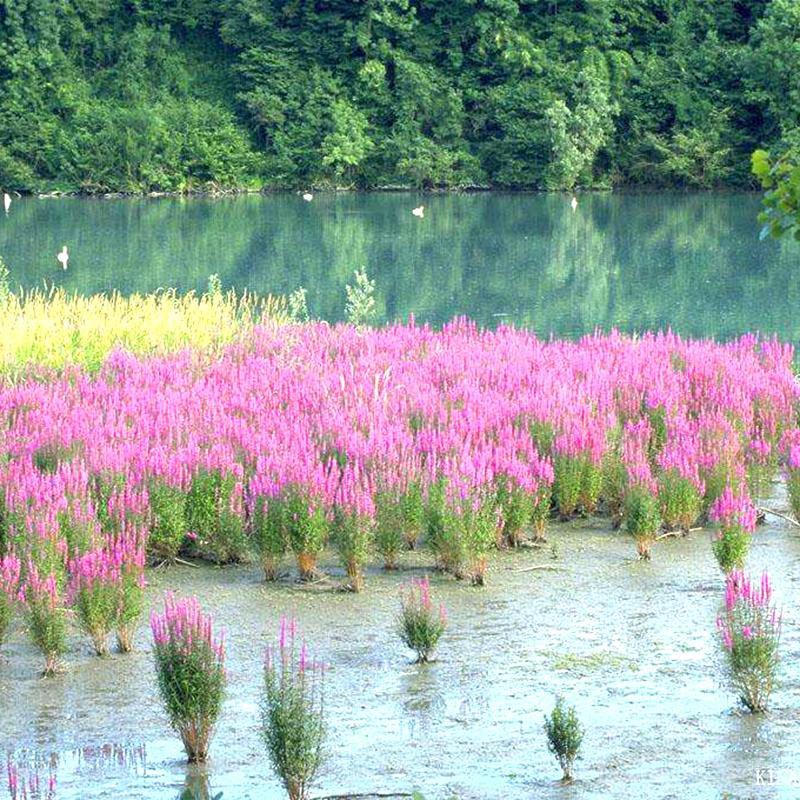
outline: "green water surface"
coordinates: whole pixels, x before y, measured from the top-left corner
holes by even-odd
[[[294,194],[214,199],[15,199],[8,215],[0,217],[0,254],[9,266],[14,284],[30,287],[53,283],[84,293],[117,289],[127,294],[160,288],[203,289],[210,273],[218,273],[224,286],[282,294],[304,285],[311,314],[333,321],[343,317],[346,285],[355,268],[365,266],[377,282],[378,306],[384,320],[409,317],[437,324],[464,313],[485,326],[507,321],[530,326],[542,334],[574,335],[614,326],[630,332],[670,326],[682,334],[727,337],[753,330],[779,334],[784,339],[800,342],[800,245],[792,241],[758,242],[757,194],[581,194],[576,212],[571,211],[569,195],[516,194],[417,195],[416,194],[317,194],[311,203]],[[62,271],[55,256],[65,243],[70,251],[69,270]],[[424,203],[425,218],[416,218],[410,210]]]

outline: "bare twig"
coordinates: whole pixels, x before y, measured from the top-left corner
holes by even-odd
[[[176,563],[195,568],[199,568],[199,565],[185,560],[178,557],[177,556],[174,560],[175,564]]]
[[[682,530],[675,530],[671,531],[668,531],[658,535],[655,537],[656,541],[666,538],[673,537],[681,537],[685,535]]]

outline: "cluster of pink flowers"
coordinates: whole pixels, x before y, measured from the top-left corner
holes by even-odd
[[[288,618],[284,616],[280,621],[277,653],[272,644],[266,647],[264,655],[264,667],[267,673],[275,674],[277,669],[280,674],[280,681],[292,680],[293,677],[302,679],[307,672],[315,672],[321,675],[325,673],[325,665],[315,659],[310,658],[306,642],[302,639],[298,652],[297,641],[299,636],[297,623],[295,618]]]
[[[734,649],[737,639],[751,640],[765,636],[772,638],[778,636],[781,620],[777,609],[772,605],[773,595],[771,583],[767,572],[763,573],[759,582],[755,583],[742,571],[732,571],[727,577],[725,593],[725,613],[718,617],[717,625],[724,647],[729,651]]]
[[[183,655],[189,655],[198,647],[206,648],[213,653],[218,664],[223,666],[225,658],[225,643],[224,630],[216,637],[213,630],[213,621],[211,616],[203,612],[196,597],[177,598],[170,592],[165,595],[165,609],[162,615],[153,610],[150,619],[150,625],[156,648],[171,649]]]
[[[411,322],[372,330],[319,324],[260,328],[212,358],[187,352],[149,359],[116,351],[95,377],[75,369],[52,381],[31,380],[0,389],[0,414],[9,421],[0,441],[0,537],[16,547],[21,562],[60,559],[64,575],[73,570],[73,584],[90,579],[85,570],[101,569],[86,553],[108,551],[107,541],[128,527],[141,527],[145,539],[156,523],[149,494],[156,484],[187,495],[200,472],[224,475],[233,485],[223,510],[246,523],[253,508],[280,496],[287,486],[297,486],[329,516],[337,508],[367,519],[374,517],[376,491],[413,481],[424,493],[442,479],[453,502],[490,496],[500,481],[526,491],[536,503],[550,504],[555,462],[575,485],[568,504],[592,512],[597,508],[600,466],[615,435],[628,485],[658,491],[658,476],[666,470],[685,478],[711,502],[727,482],[740,488],[749,465],[786,455],[800,463],[795,408],[799,393],[792,371],[792,347],[750,335],[729,343],[685,340],[669,332],[634,337],[598,334],[577,341],[543,340],[531,332],[505,326],[486,332],[459,318],[438,331]],[[551,432],[546,445],[532,434],[533,426]],[[562,468],[572,459],[579,467]]]
[[[750,498],[742,491],[736,492],[728,485],[711,506],[709,512],[709,519],[714,522],[718,522],[722,528],[738,527],[748,533],[753,533],[756,527],[757,511]]]
[[[44,575],[40,573],[39,569],[34,561],[28,560],[24,583],[20,586],[19,595],[19,600],[26,605],[40,604],[52,611],[56,610],[61,604],[63,600],[60,592],[56,575],[52,571]]]
[[[722,645],[727,658],[731,682],[743,704],[753,712],[759,712],[765,710],[776,681],[779,662],[778,646],[780,637],[781,617],[773,602],[773,593],[769,575],[765,571],[758,582],[753,582],[742,570],[731,571],[726,580],[725,609],[717,619],[717,627]]]
[[[81,591],[90,591],[98,586],[115,586],[120,584],[122,579],[121,564],[116,554],[103,548],[99,548],[88,552],[75,558],[68,564],[71,578],[68,591],[68,602],[72,603]]]
[[[4,596],[6,602],[11,603],[15,602],[18,598],[20,577],[21,573],[21,564],[19,559],[12,554],[0,558],[0,595]]]
[[[413,578],[404,589],[402,596],[402,602],[404,607],[412,608],[429,614],[433,613],[434,609],[430,591],[430,583],[427,575],[420,578]],[[439,620],[443,623],[447,623],[447,610],[443,603],[440,603],[438,609]]]

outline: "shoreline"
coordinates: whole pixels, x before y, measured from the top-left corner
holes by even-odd
[[[333,187],[320,188],[313,186],[302,188],[273,188],[175,191],[127,192],[85,192],[78,190],[56,190],[48,192],[11,192],[16,199],[79,199],[102,200],[161,199],[214,199],[237,198],[245,196],[300,195],[307,190],[323,196],[347,194],[371,195],[382,194],[433,195],[468,195],[483,194],[490,195],[648,195],[727,195],[738,194],[759,195],[763,193],[758,187],[720,187],[710,188],[688,187],[661,187],[650,185],[631,185],[602,188],[580,188],[556,190],[475,185],[456,187],[434,187],[420,188],[390,185],[367,188]]]

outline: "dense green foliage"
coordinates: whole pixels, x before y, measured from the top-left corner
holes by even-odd
[[[564,188],[632,183],[706,187],[748,181],[746,159],[754,148],[779,146],[796,132],[800,110],[800,6],[792,0],[361,0],[0,0],[0,186],[7,189],[166,190],[237,186],[354,185],[470,185]]]
[[[765,207],[758,219],[764,224],[761,233],[762,240],[770,235],[777,238],[791,231],[795,239],[800,240],[800,151],[796,148],[789,148],[777,158],[771,159],[769,153],[759,149],[753,153],[752,160],[753,173],[758,177],[765,191],[763,203]]]

